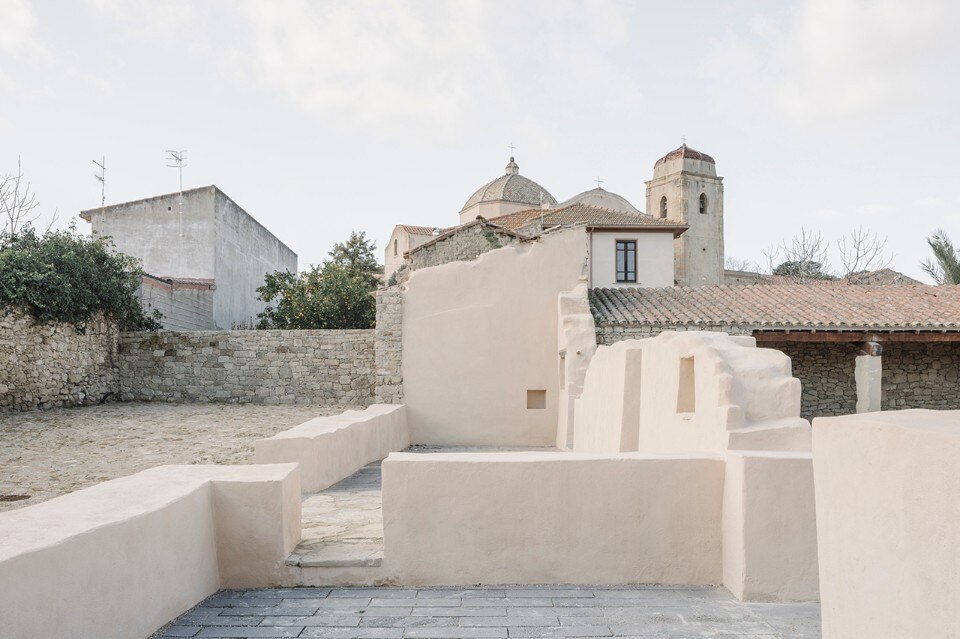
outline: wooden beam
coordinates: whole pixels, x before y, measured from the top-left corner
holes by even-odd
[[[933,343],[960,342],[960,331],[947,332],[943,331],[896,331],[884,332],[809,330],[805,331],[791,330],[754,330],[753,335],[758,343],[781,342],[810,343],[855,343],[868,342],[891,343]]]

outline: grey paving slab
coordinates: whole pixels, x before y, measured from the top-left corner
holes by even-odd
[[[332,639],[480,638],[499,639],[549,637],[630,637],[666,639],[701,639],[735,637],[746,639],[821,639],[819,604],[742,604],[723,589],[636,587],[612,588],[549,586],[545,587],[445,588],[319,588],[228,591],[215,594],[159,631],[154,638],[181,637],[328,637]]]

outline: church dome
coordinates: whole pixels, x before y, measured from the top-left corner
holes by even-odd
[[[643,213],[636,208],[625,198],[619,195],[597,187],[574,196],[566,201],[559,205],[559,209],[574,204],[583,204],[616,211],[638,215]]]
[[[511,156],[509,162],[505,168],[505,174],[486,184],[476,191],[466,202],[460,212],[462,212],[476,205],[488,202],[506,202],[523,204],[538,207],[542,204],[551,206],[556,205],[557,201],[547,190],[535,182],[519,174],[519,166]]]
[[[715,160],[710,156],[704,153],[695,150],[689,147],[684,143],[682,146],[659,159],[655,164],[655,168],[672,160],[679,159],[687,159],[698,160],[712,164],[715,164]]]

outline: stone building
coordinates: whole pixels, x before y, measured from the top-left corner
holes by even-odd
[[[175,193],[83,211],[79,216],[91,223],[93,235],[110,237],[117,250],[140,260],[143,268],[153,278],[144,280],[140,295],[147,304],[165,313],[164,328],[177,330],[208,329],[251,325],[266,305],[257,298],[256,288],[263,285],[265,274],[278,270],[297,271],[297,254],[214,185]],[[167,291],[158,291],[158,281],[166,281]],[[199,295],[198,287],[206,289]]]
[[[792,358],[793,374],[802,382],[802,415],[807,418],[869,411],[914,408],[959,409],[960,401],[960,286],[890,285],[863,286],[840,282],[829,285],[768,284],[650,289],[591,289],[590,305],[596,325],[598,343],[610,344],[627,339],[650,337],[666,330],[706,330],[753,336],[761,346],[782,351]]]

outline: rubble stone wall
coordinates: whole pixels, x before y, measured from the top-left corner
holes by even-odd
[[[74,325],[63,323],[36,323],[30,315],[16,308],[0,308],[0,411],[24,411],[36,409],[99,403],[115,397],[119,389],[117,371],[115,367],[117,333],[114,326],[101,318],[89,322],[84,331],[79,334]]]
[[[121,398],[126,401],[183,401],[366,406],[374,402],[374,329],[358,330],[296,330],[161,332],[135,332],[122,334],[120,338],[119,359]]]

